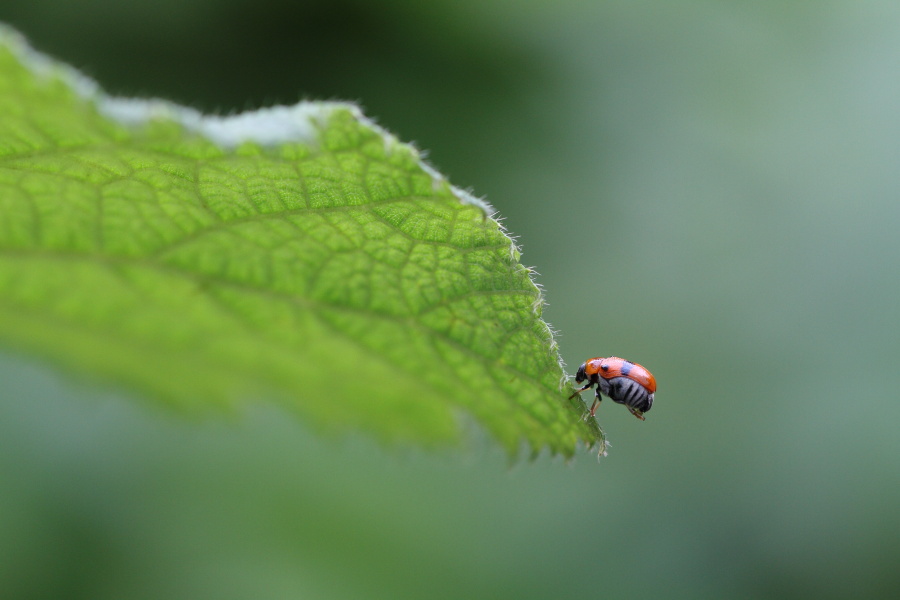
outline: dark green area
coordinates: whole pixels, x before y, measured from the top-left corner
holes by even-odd
[[[272,409],[236,422],[186,423],[60,383],[43,371],[8,360],[0,421],[0,576],[12,597],[129,598],[186,597],[437,598],[893,598],[900,594],[898,457],[898,271],[900,86],[894,80],[900,11],[894,2],[759,3],[427,3],[366,4],[231,2],[78,3],[9,0],[0,11],[38,46],[97,76],[113,91],[162,96],[224,112],[307,96],[359,99],[380,122],[403,138],[417,140],[453,182],[487,196],[522,242],[525,262],[537,267],[570,371],[589,356],[619,354],[648,366],[661,386],[645,424],[608,402],[598,412],[614,446],[599,467],[589,454],[569,466],[547,458],[507,470],[501,454],[477,449],[467,454],[385,453],[363,439],[322,441]]]

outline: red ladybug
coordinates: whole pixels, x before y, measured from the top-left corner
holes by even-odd
[[[570,399],[596,385],[595,399],[590,409],[590,416],[593,417],[602,399],[601,393],[617,403],[626,405],[632,414],[641,420],[645,420],[643,413],[648,412],[652,406],[656,385],[655,377],[643,366],[617,357],[597,357],[588,360],[580,366],[575,377],[577,384],[588,379],[588,383],[575,392]]]

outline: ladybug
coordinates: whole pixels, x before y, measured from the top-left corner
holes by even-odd
[[[631,413],[640,420],[645,420],[643,414],[651,409],[656,389],[656,381],[653,375],[643,366],[618,357],[596,357],[588,360],[580,366],[575,377],[577,384],[587,379],[588,383],[573,393],[570,399],[596,385],[595,398],[588,414],[593,418],[602,399],[601,393],[617,403],[626,405]]]

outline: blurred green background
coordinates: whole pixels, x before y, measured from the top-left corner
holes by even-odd
[[[897,598],[900,594],[900,460],[898,388],[900,260],[900,3],[878,2],[453,1],[83,0],[1,0],[0,17],[23,31],[36,47],[81,68],[114,93],[159,96],[222,113],[305,98],[358,100],[384,127],[430,151],[430,161],[457,184],[487,197],[522,244],[525,263],[537,267],[570,372],[587,357],[618,354],[647,365],[660,381],[657,401],[645,424],[608,401],[598,413],[614,446],[600,465],[587,451],[569,464],[546,457],[509,468],[502,454],[478,436],[468,449],[433,455],[414,449],[386,451],[362,436],[322,440],[276,408],[252,407],[242,418],[187,422],[138,402],[70,381],[25,358],[6,356],[0,363],[0,598],[134,599],[173,598]]]

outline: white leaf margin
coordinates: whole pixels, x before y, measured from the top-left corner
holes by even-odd
[[[250,142],[266,147],[272,147],[287,143],[298,143],[315,147],[319,140],[320,124],[326,122],[333,112],[340,110],[349,111],[359,123],[378,134],[389,151],[399,145],[407,147],[417,159],[420,168],[431,177],[435,190],[445,185],[463,203],[478,207],[490,218],[497,213],[485,200],[450,184],[445,177],[423,159],[423,154],[413,144],[404,144],[365,115],[357,104],[345,101],[301,101],[293,105],[278,105],[224,116],[203,114],[199,111],[166,100],[117,97],[106,94],[97,82],[76,69],[33,48],[22,34],[7,24],[0,22],[0,44],[6,47],[35,75],[42,78],[59,78],[84,99],[94,103],[100,113],[114,121],[130,127],[139,127],[155,120],[171,120],[180,124],[187,130],[201,135],[225,150],[231,150],[243,143]]]

